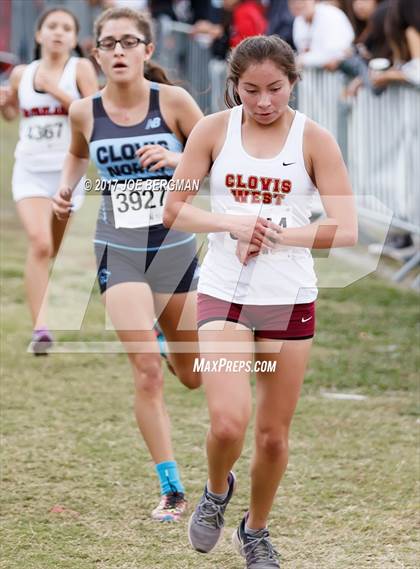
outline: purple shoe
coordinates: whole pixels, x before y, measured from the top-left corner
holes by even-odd
[[[48,350],[52,347],[53,343],[53,339],[51,334],[47,328],[44,327],[39,329],[34,330],[32,335],[31,348],[34,355],[37,356],[48,355]]]

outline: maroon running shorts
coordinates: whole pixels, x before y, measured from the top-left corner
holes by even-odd
[[[208,322],[220,320],[240,323],[254,331],[255,337],[280,340],[300,340],[313,338],[315,330],[315,302],[291,305],[246,305],[225,301],[199,292],[198,297],[198,328]]]

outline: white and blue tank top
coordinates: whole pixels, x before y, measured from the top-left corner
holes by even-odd
[[[135,152],[146,145],[159,145],[173,152],[183,152],[183,145],[166,123],[160,111],[159,98],[159,84],[150,83],[150,95],[149,108],[144,120],[135,125],[129,126],[116,125],[106,113],[100,92],[93,97],[93,129],[89,145],[91,159],[95,164],[101,179],[102,198],[94,242],[118,248],[137,251],[150,251],[180,245],[195,239],[195,235],[174,230],[168,230],[160,223],[146,227],[134,228],[116,227],[109,186],[114,187],[117,182],[123,184],[133,181],[145,182],[149,180],[156,181],[158,187],[160,180],[170,181],[174,170],[166,167],[152,173],[142,166]],[[152,197],[153,190],[145,190],[152,195],[143,200],[146,205]]]

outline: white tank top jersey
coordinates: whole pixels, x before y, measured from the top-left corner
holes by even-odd
[[[60,171],[63,165],[65,156],[70,143],[70,128],[68,118],[68,113],[61,103],[48,93],[36,91],[34,87],[34,77],[41,60],[35,60],[25,68],[19,86],[18,93],[21,115],[19,139],[15,152],[15,158],[23,163],[26,170],[38,172],[43,171]],[[77,87],[76,78],[76,71],[79,58],[75,57],[70,57],[64,68],[62,75],[58,84],[61,89],[74,99],[80,98],[80,93]]]
[[[303,152],[303,135],[306,118],[302,113],[296,112],[284,146],[280,153],[272,158],[262,159],[253,157],[246,152],[242,144],[242,122],[243,106],[231,108],[225,142],[211,169],[210,176],[210,192],[212,212],[221,214],[256,215],[267,218],[284,227],[301,227],[307,225],[310,221],[312,199],[316,190],[305,168]],[[280,305],[313,302],[317,296],[316,279],[311,252],[308,248],[282,246],[274,252],[260,255],[250,260],[246,266],[240,263],[235,253],[237,241],[228,233],[219,232],[209,234],[209,247],[201,268],[198,291],[223,300],[243,304],[266,305]]]

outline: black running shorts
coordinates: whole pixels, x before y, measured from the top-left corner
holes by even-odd
[[[95,243],[95,253],[97,262],[99,290],[103,293],[109,288],[117,284],[132,282],[147,283],[154,292],[161,293],[183,293],[192,291],[197,289],[199,267],[196,252],[196,240],[194,239],[182,244],[176,244],[156,250],[140,251],[113,245],[109,243]]]

